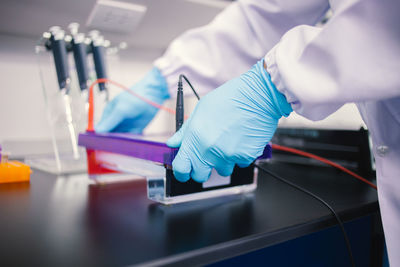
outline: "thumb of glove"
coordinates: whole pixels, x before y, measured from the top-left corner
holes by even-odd
[[[166,142],[167,146],[174,148],[176,148],[180,147],[184,136],[189,123],[189,121],[186,121],[179,130]]]

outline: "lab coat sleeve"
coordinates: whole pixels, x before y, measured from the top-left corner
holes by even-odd
[[[327,0],[306,0],[302,1],[284,0],[245,0],[232,3],[218,15],[208,25],[190,30],[184,33],[172,42],[163,56],[155,61],[155,65],[167,80],[171,95],[175,95],[176,87],[179,74],[184,73],[202,94],[214,89],[226,81],[235,77],[246,71],[268,52],[279,40],[285,32],[296,25],[305,24],[313,25],[321,19],[329,7]]]
[[[399,18],[400,2],[393,0],[355,0],[351,1],[340,1],[337,6],[332,6],[334,15],[322,29],[305,25],[297,26],[286,33],[279,42],[265,57],[268,72],[279,91],[283,93],[296,112],[312,120],[322,119],[333,112],[346,102],[360,102],[372,100],[377,100],[400,96],[400,35]]]

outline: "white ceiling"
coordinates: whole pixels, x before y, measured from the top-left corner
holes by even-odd
[[[178,0],[121,0],[126,2],[135,3],[146,5],[148,9],[146,14],[138,27],[130,34],[122,34],[102,31],[105,37],[115,43],[126,41],[130,47],[161,48],[165,48],[173,38],[188,29],[206,24],[219,13],[229,0],[198,0],[194,1]],[[81,31],[85,32],[89,30],[85,28],[86,21],[97,0],[0,0],[0,34],[9,34],[35,38],[39,38],[43,32],[48,30],[50,26],[56,25],[65,28],[72,22],[77,22],[81,25]]]

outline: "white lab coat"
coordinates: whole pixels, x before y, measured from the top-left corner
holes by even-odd
[[[400,0],[305,0],[301,1],[285,0],[244,0],[231,4],[208,25],[188,31],[172,42],[166,53],[154,63],[166,78],[173,95],[179,73],[185,73],[203,93],[213,89],[246,71],[261,58],[265,57],[268,72],[279,91],[283,93],[296,112],[310,119],[316,120],[324,118],[349,101],[356,103],[372,135],[377,169],[379,201],[391,267],[400,266],[400,63]],[[329,8],[333,11],[333,17],[321,28],[314,26],[324,15]]]

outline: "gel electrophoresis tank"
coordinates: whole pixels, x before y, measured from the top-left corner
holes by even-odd
[[[198,183],[191,179],[184,183],[177,181],[173,175],[172,166],[172,162],[179,149],[168,147],[165,143],[170,135],[160,135],[146,136],[117,133],[111,133],[101,134],[88,132],[79,135],[79,145],[86,147],[88,158],[88,171],[91,176],[124,173],[130,173],[147,179],[147,188],[148,198],[157,202],[169,204],[220,196],[250,192],[256,189],[257,185],[257,172],[253,165],[245,168],[240,168],[236,166],[231,176],[222,177],[214,169],[209,180],[203,183]],[[262,156],[258,159],[267,159],[271,157],[271,148],[268,144]]]

